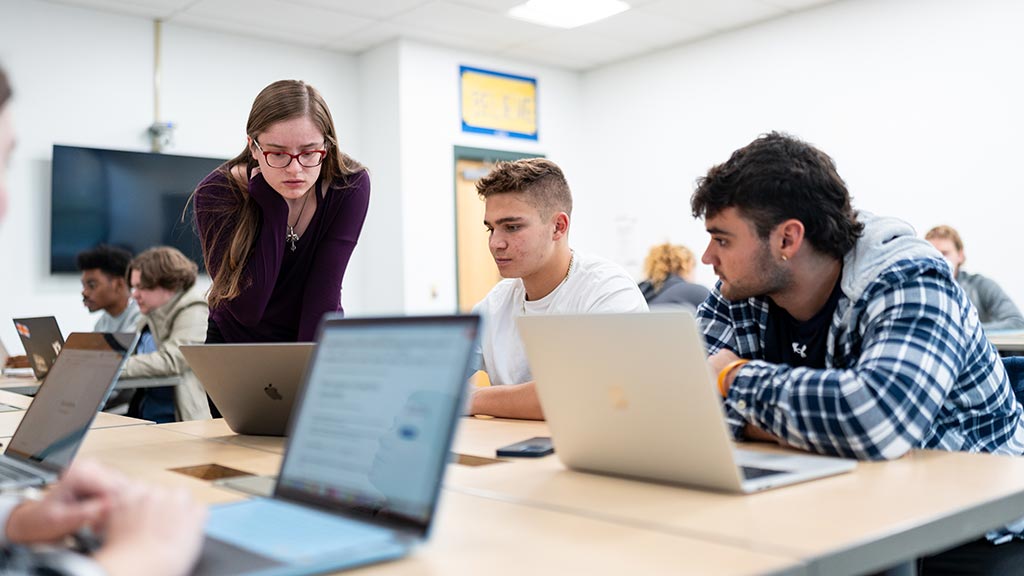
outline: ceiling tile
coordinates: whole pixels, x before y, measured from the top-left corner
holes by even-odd
[[[251,33],[265,31],[266,36],[301,44],[320,44],[358,31],[371,25],[373,21],[362,17],[345,15],[309,6],[300,7],[281,0],[201,0],[171,20],[176,23],[195,25],[214,29],[247,30]]]
[[[626,43],[638,43],[648,46],[657,46],[682,42],[707,35],[713,32],[711,28],[640,10],[629,10],[606,19],[578,28]]]
[[[762,0],[767,4],[784,8],[791,11],[807,9],[833,2],[835,0]]]
[[[782,14],[786,10],[755,0],[659,0],[643,6],[640,10],[653,14],[673,17],[684,22],[688,22],[701,26],[709,26],[718,30],[725,30],[739,27]]]
[[[552,29],[546,27],[525,22],[475,8],[459,5],[449,2],[433,2],[394,18],[392,22],[413,31],[421,31],[425,30],[471,41],[487,41],[493,47],[525,42],[551,34]]]
[[[450,0],[452,3],[464,6],[472,7],[494,13],[506,14],[512,8],[526,2],[528,0]]]
[[[434,0],[375,0],[371,1],[363,0],[291,0],[295,3],[310,6],[315,6],[327,10],[350,14],[372,19],[387,19],[433,1]]]
[[[194,0],[135,0],[131,1],[119,0],[48,0],[52,3],[70,5],[131,16],[138,16],[153,19],[164,19],[172,15]]]
[[[616,40],[594,33],[584,27],[575,29],[561,31],[553,35],[534,41],[525,43],[503,50],[502,54],[525,56],[536,58],[550,57],[552,62],[560,62],[569,61],[578,63],[573,69],[586,69],[605,63],[633,56],[647,51],[647,47]]]
[[[331,40],[323,45],[328,48],[353,53],[361,52],[383,43],[403,36],[403,28],[387,22],[382,22],[370,26],[355,33]]]

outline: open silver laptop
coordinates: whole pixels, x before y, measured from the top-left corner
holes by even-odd
[[[129,351],[135,347],[136,335],[124,333],[73,333],[69,337],[56,361],[23,417],[4,454],[0,456],[0,489],[47,484],[55,480],[71,462],[98,411],[114,386]]]
[[[310,574],[343,569],[401,557],[427,537],[434,515],[451,443],[460,412],[467,371],[477,339],[479,319],[475,316],[360,319],[326,318],[321,324],[317,347],[293,416],[286,450],[273,496],[213,507],[206,528],[206,539],[196,574]]]
[[[239,434],[283,436],[287,433],[289,419],[315,346],[313,343],[261,343],[257,344],[223,344],[183,345],[179,349],[231,429]]]
[[[850,471],[856,467],[855,461],[821,456],[733,449],[720,399],[707,362],[703,338],[691,313],[682,311],[615,315],[527,316],[517,319],[543,409],[549,425],[556,453],[569,468],[733,492],[752,492]]]
[[[49,370],[50,370],[65,343],[55,317],[50,317],[17,318],[13,320],[26,353],[31,368],[36,378],[41,381],[45,379]]]

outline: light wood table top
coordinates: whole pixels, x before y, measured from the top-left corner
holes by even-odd
[[[1024,351],[1024,331],[994,331],[986,335],[999,351],[1016,352]]]
[[[213,485],[211,481],[199,479],[173,470],[179,468],[194,467],[215,464],[257,475],[275,474],[280,464],[280,455],[224,442],[215,442],[165,429],[162,425],[98,429],[92,430],[87,434],[78,457],[99,461],[130,476],[163,485],[188,487],[200,499],[209,503],[234,501],[245,498],[245,495]]]
[[[728,545],[554,511],[444,490],[430,540],[406,559],[376,565],[343,574],[403,576],[467,575],[518,576],[525,574],[579,574],[620,576],[624,574],[698,574],[703,575],[806,574],[804,567],[792,559],[738,548]]]
[[[232,432],[222,417],[217,419],[199,420],[166,424],[162,424],[161,427],[181,433],[205,439],[229,443],[272,452],[282,455],[284,451],[285,437],[269,436],[241,435]]]
[[[163,376],[148,378],[119,378],[114,387],[116,390],[155,387],[175,386],[181,383],[182,379],[178,376]],[[22,377],[0,376],[0,390],[29,394],[34,394],[42,383],[33,377]]]
[[[853,574],[878,569],[981,536],[986,531],[1024,516],[1024,458],[921,450],[893,462],[862,463],[851,473],[749,495],[732,495],[567,470],[555,456],[476,467],[450,467],[446,485],[453,490],[637,526],[655,527],[678,534],[732,544],[747,549],[800,557],[823,574]],[[460,434],[461,447],[483,452],[487,441],[506,442],[543,434],[537,423],[524,426],[519,423],[465,419]],[[490,426],[505,428],[501,431],[489,430]]]
[[[806,574],[802,562],[784,555],[748,550],[721,543],[564,512],[445,490],[442,496],[432,536],[427,544],[405,559],[344,572],[393,575],[484,574],[495,576],[566,571],[616,576],[633,571],[644,574],[685,573],[717,575]],[[283,438],[239,437],[231,441],[222,422],[213,420],[91,431],[82,449],[81,456],[99,460],[132,476],[165,485],[187,487],[200,499],[211,504],[238,500],[245,496],[169,470],[173,468],[214,463],[258,474],[277,473],[281,454],[240,444],[246,438],[274,440],[280,445]],[[454,464],[448,470],[462,467]]]
[[[97,429],[130,426],[151,425],[151,421],[138,419],[104,412],[99,412],[89,429]],[[19,411],[0,412],[0,438],[9,438],[13,436],[19,425],[25,413],[25,410],[17,410]]]
[[[32,401],[32,397],[5,390],[0,389],[0,403],[7,405],[24,409],[30,405]]]

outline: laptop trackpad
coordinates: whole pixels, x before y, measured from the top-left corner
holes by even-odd
[[[257,498],[242,502],[213,507],[206,525],[207,539],[215,539],[284,564],[306,564],[328,556],[337,556],[351,550],[356,551],[392,541],[395,534],[387,530],[309,508],[277,500]]]

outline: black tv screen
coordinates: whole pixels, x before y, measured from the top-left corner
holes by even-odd
[[[193,229],[191,207],[182,219],[188,199],[198,183],[222,163],[223,159],[54,145],[52,169],[51,236],[51,273],[77,272],[76,254],[99,244],[108,244],[123,247],[135,254],[153,246],[166,245],[175,247],[191,258],[203,269],[201,247]]]

